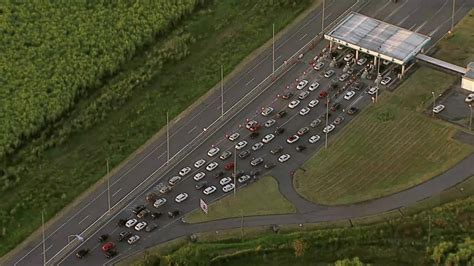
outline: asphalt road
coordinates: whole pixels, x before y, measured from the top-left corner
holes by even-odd
[[[330,220],[341,217],[351,217],[363,215],[357,208],[364,208],[368,206],[337,208],[329,208],[308,203],[294,192],[289,174],[298,167],[323,145],[324,139],[321,128],[313,129],[298,142],[308,147],[304,152],[298,153],[294,150],[294,145],[286,144],[285,140],[288,135],[303,126],[308,126],[310,121],[324,113],[325,108],[322,102],[305,117],[296,114],[303,105],[308,103],[322,89],[327,88],[328,80],[320,77],[307,63],[311,55],[306,55],[304,59],[296,64],[282,77],[233,117],[227,116],[225,125],[213,134],[209,134],[192,153],[187,156],[175,167],[170,167],[170,174],[153,176],[157,179],[163,177],[165,181],[185,166],[192,166],[197,159],[204,158],[210,163],[211,159],[206,154],[210,146],[219,146],[221,150],[232,149],[232,143],[225,139],[225,135],[238,130],[243,136],[250,133],[241,127],[247,119],[255,118],[260,122],[266,121],[259,113],[262,107],[273,106],[277,110],[284,108],[288,102],[275,98],[290,86],[293,91],[297,79],[320,80],[320,88],[282,119],[277,119],[277,125],[284,127],[286,132],[258,151],[252,153],[251,157],[262,156],[266,162],[273,162],[278,165],[271,174],[277,177],[282,193],[296,205],[300,214],[278,217],[279,223],[300,223],[311,219],[322,220]],[[383,1],[371,1],[359,12],[388,22],[432,36],[436,41],[450,28],[450,14],[451,6],[442,1],[419,0],[421,1],[401,1],[397,4]],[[106,186],[101,186],[80,204],[47,230],[46,253],[48,261],[67,243],[67,236],[81,233],[86,228],[107,210]],[[166,161],[166,147],[163,137],[148,147],[115,175],[111,178],[113,204],[125,196],[143,180],[154,173],[158,167],[163,166]],[[171,156],[199,134],[220,115],[220,101],[218,91],[203,103],[177,122],[171,128]],[[122,243],[118,248],[122,256],[143,248],[189,233],[217,228],[231,228],[235,224],[233,220],[195,225],[186,225],[165,216],[155,221],[162,228],[151,233],[139,232],[142,238],[134,248]],[[229,108],[271,72],[271,51],[266,50],[246,67],[241,74],[226,84],[224,109]],[[276,42],[277,66],[296,51],[320,31],[320,10],[316,10]],[[196,171],[193,167],[193,172],[167,196],[168,200],[162,211],[178,208],[184,213],[196,209],[200,196],[211,202],[224,194],[214,178],[206,177],[208,181],[217,186],[220,190],[207,198],[195,190],[192,176]],[[112,215],[111,220],[81,246],[92,248],[91,254],[81,262],[71,255],[61,262],[65,265],[84,263],[95,265],[108,261],[99,250],[98,235],[106,233],[116,236],[120,230],[114,225],[119,218],[132,217],[128,207],[138,204],[143,204],[146,190],[133,201],[128,201],[127,207],[116,215]],[[29,265],[38,265],[42,263],[41,239],[36,239],[12,259],[8,264]],[[355,2],[347,1],[328,1],[326,13],[327,24]],[[287,163],[278,163],[275,156],[269,154],[269,149],[280,144],[292,157]],[[396,203],[410,204],[413,197],[403,197],[391,204],[379,202],[373,210],[378,212],[389,210]],[[472,6],[472,1],[457,1],[456,12],[456,21],[465,15]],[[351,99],[360,109],[371,103],[370,98],[362,91]],[[191,196],[188,200],[180,204],[173,202],[174,196],[181,192],[186,192]],[[255,217],[246,219],[246,225],[251,226],[253,219],[267,225],[271,218]],[[241,160],[237,159],[237,168],[250,170],[249,159]],[[319,134],[323,138],[316,144],[308,144],[307,139],[314,134]],[[420,189],[428,194],[437,192],[426,185]],[[274,130],[275,126],[270,129],[263,129],[260,137]],[[342,125],[349,123],[350,117],[344,114],[345,119]],[[319,52],[324,44],[323,42],[313,53]],[[351,103],[343,100],[343,105],[347,106]],[[220,163],[220,170],[223,165],[221,160],[214,159]],[[330,123],[336,116],[335,114],[330,117]],[[448,181],[440,185],[451,185]],[[249,141],[249,147],[256,141]],[[337,132],[338,128],[329,135]]]

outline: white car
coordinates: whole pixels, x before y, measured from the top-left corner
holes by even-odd
[[[183,202],[184,201],[188,198],[188,194],[186,193],[181,193],[177,195],[175,199],[176,202],[179,203]]]
[[[331,124],[327,126],[323,129],[323,133],[329,133],[335,129],[335,125]]]
[[[385,85],[384,86],[389,84],[391,82],[392,78],[388,76],[384,78],[383,78],[381,82],[381,85]]]
[[[191,170],[191,167],[186,167],[182,169],[181,169],[179,173],[179,175],[183,177],[187,175]]]
[[[320,62],[316,64],[313,68],[317,71],[321,70],[324,66],[324,62]]]
[[[255,151],[256,151],[263,147],[265,145],[261,142],[259,142],[255,143],[252,147],[252,150]]]
[[[354,57],[354,54],[350,53],[348,55],[347,53],[344,57],[344,61],[348,62],[349,61]]]
[[[307,107],[305,107],[301,109],[299,113],[302,117],[303,116],[307,115],[310,111],[311,109]]]
[[[350,100],[355,94],[355,91],[352,90],[345,93],[347,94],[344,95],[344,99],[346,100]]]
[[[238,182],[242,184],[243,183],[244,183],[250,179],[251,178],[250,175],[244,175],[238,178]]]
[[[199,160],[194,163],[194,167],[197,168],[199,168],[203,166],[206,162],[206,160],[202,159]]]
[[[300,101],[298,100],[294,100],[290,102],[288,106],[290,109],[294,109],[295,107],[299,105]]]
[[[361,66],[365,64],[367,62],[367,58],[361,57],[363,58],[358,59],[357,64],[357,65]]]
[[[231,182],[233,180],[229,177],[226,177],[222,178],[219,182],[221,186],[224,186]]]
[[[147,222],[143,221],[141,222],[137,224],[136,223],[135,229],[136,231],[140,231],[146,227],[147,226]]]
[[[271,114],[274,110],[274,108],[272,107],[267,107],[263,109],[261,113],[261,115],[266,117],[267,116]]]
[[[168,180],[169,185],[172,186],[176,185],[177,183],[181,181],[181,177],[179,176],[174,176]]]
[[[465,99],[466,104],[467,103],[472,103],[470,102],[474,101],[474,93],[469,94]]]
[[[270,127],[275,124],[276,120],[274,119],[270,119],[265,122],[265,127],[268,127],[266,128]]]
[[[343,81],[347,80],[347,77],[348,79],[350,75],[347,73],[342,74],[339,78],[339,81],[343,82]]]
[[[377,93],[378,91],[378,87],[371,87],[368,92],[369,95],[373,95]]]
[[[243,140],[239,142],[235,145],[235,149],[240,150],[245,147],[248,143],[247,141]]]
[[[272,140],[274,139],[275,135],[270,133],[271,134],[268,134],[265,136],[264,137],[262,140],[263,143],[268,143]]]
[[[140,238],[138,235],[134,235],[130,237],[127,241],[127,243],[131,245],[137,242]]]
[[[218,147],[213,147],[208,151],[207,155],[208,153],[208,156],[212,157],[218,154],[220,150]]]
[[[318,135],[314,135],[310,137],[309,140],[310,143],[315,143],[320,140],[320,136]]]
[[[221,160],[225,160],[231,156],[232,154],[231,152],[227,150],[228,151],[224,151],[219,157]]]
[[[445,108],[445,106],[441,104],[437,105],[437,106],[433,108],[433,112],[437,114],[444,110]]]
[[[335,74],[335,71],[333,70],[329,70],[325,72],[324,75],[325,78],[329,78]]]
[[[303,100],[309,96],[310,92],[308,91],[304,91],[300,93],[298,97],[298,99]]]
[[[278,159],[278,161],[282,163],[285,162],[290,159],[291,156],[288,154],[285,154],[281,155]]]
[[[208,195],[209,195],[215,192],[218,189],[214,186],[210,186],[208,187],[203,190],[203,194]]]
[[[303,89],[308,83],[308,82],[307,80],[304,80],[300,81],[296,88],[299,90]]]
[[[287,143],[290,144],[291,144],[297,141],[298,139],[299,141],[299,136],[297,135],[293,135],[287,138]]]
[[[157,208],[161,207],[162,206],[167,202],[166,198],[160,198],[156,200],[153,204],[154,207]]]
[[[206,166],[206,170],[208,171],[212,171],[218,167],[218,163],[216,162],[212,162]]]
[[[199,181],[205,177],[205,173],[203,172],[199,172],[195,174],[193,178],[195,181]]]
[[[226,193],[231,191],[233,190],[235,186],[234,183],[231,183],[226,185],[222,188],[223,192],[224,192]]]
[[[246,127],[246,129],[252,129],[250,128],[254,127],[258,125],[258,122],[254,120],[250,120],[252,121],[247,122]]]
[[[127,228],[131,228],[132,227],[136,224],[137,224],[138,220],[136,219],[131,219],[127,221],[125,225]]]
[[[236,132],[232,134],[227,138],[231,141],[234,141],[239,138],[240,134]]]
[[[315,99],[313,100],[311,100],[308,105],[311,109],[312,108],[318,105],[319,101]]]
[[[313,82],[315,83],[312,83],[308,89],[310,90],[308,91],[313,91],[317,89],[320,85],[318,82]]]

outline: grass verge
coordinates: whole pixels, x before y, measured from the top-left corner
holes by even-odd
[[[268,176],[262,178],[257,182],[241,189],[237,191],[235,196],[228,196],[214,203],[209,205],[209,211],[207,215],[199,209],[196,210],[186,216],[185,220],[190,223],[195,223],[221,219],[245,216],[265,215],[276,214],[294,213],[296,210],[293,204],[292,204],[278,191],[278,182],[272,177]]]
[[[421,183],[447,170],[473,151],[473,147],[452,139],[457,129],[450,124],[437,121],[423,113],[430,104],[432,91],[437,95],[450,87],[458,78],[442,72],[421,66],[417,71],[399,86],[394,93],[385,92],[379,99],[378,103],[370,106],[358,115],[335,139],[328,150],[321,151],[304,165],[306,172],[298,171],[295,176],[294,184],[297,191],[308,200],[329,205],[354,203],[379,197],[397,192]],[[466,45],[466,38],[471,43],[474,39],[469,27],[474,19],[472,12],[457,26],[454,37],[441,40],[439,53],[445,56],[444,60],[458,62],[470,57],[457,45]],[[444,49],[450,49],[449,53]]]
[[[4,182],[16,182],[12,189],[3,192],[0,196],[0,227],[3,233],[0,237],[0,255],[4,255],[41,225],[41,211],[45,210],[45,218],[49,219],[99,179],[105,174],[105,161],[108,157],[111,166],[116,166],[157,132],[166,122],[165,115],[168,110],[171,118],[176,116],[209,90],[220,79],[219,66],[223,64],[226,75],[245,57],[272,37],[272,24],[275,23],[275,30],[279,31],[310,5],[315,2],[310,0],[298,1],[290,8],[286,5],[278,3],[230,0],[232,1],[215,1],[183,20],[172,34],[190,34],[195,41],[189,48],[189,56],[178,62],[164,65],[150,85],[133,91],[127,101],[117,109],[104,115],[106,119],[85,131],[72,135],[60,145],[49,149],[38,158],[31,161],[24,158],[17,158],[3,162],[6,169],[15,169],[15,178]],[[147,64],[147,58],[135,58],[131,64],[124,67],[133,69],[135,64]]]

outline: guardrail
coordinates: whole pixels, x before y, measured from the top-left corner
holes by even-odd
[[[111,207],[112,212],[116,215],[126,206],[138,197],[143,192],[151,188],[155,182],[159,181],[160,177],[164,176],[170,170],[184,159],[190,153],[196,149],[208,138],[215,132],[225,125],[226,120],[220,117],[207,126],[205,131],[203,131],[189,143],[170,158],[170,164],[164,164],[157,169],[120,200]],[[224,113],[224,118],[232,118],[250,103],[253,98],[264,92],[276,81],[284,74],[288,71],[301,59],[300,55],[306,53],[315,48],[316,44],[324,38],[323,32],[329,28],[348,12],[352,11],[353,7],[361,8],[367,4],[369,0],[358,0],[355,4],[350,7],[331,23],[326,26],[323,30],[304,45],[273,72],[257,85]],[[46,265],[54,265],[60,263],[64,256],[80,246],[83,243],[75,239],[65,246],[46,262]],[[79,234],[87,240],[96,232],[98,228],[106,223],[111,214],[106,212]],[[217,90],[219,85],[217,85],[211,90]]]

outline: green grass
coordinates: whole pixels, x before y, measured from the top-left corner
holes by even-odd
[[[377,265],[433,265],[436,261],[436,254],[442,254],[440,265],[448,258],[447,254],[456,252],[460,243],[464,242],[474,229],[474,196],[459,200],[413,215],[388,219],[381,223],[334,229],[325,229],[301,231],[275,234],[268,231],[264,234],[251,236],[242,240],[233,235],[229,239],[213,240],[207,240],[198,236],[197,242],[193,243],[180,241],[181,246],[173,245],[172,249],[162,249],[159,253],[148,252],[140,259],[135,261],[133,265],[278,265],[324,265],[348,258],[358,257],[362,262]],[[443,243],[453,243],[453,248],[442,252],[435,252],[434,248]],[[470,251],[465,250],[465,257],[473,257],[472,242]],[[298,242],[303,245],[298,257],[295,250]],[[465,265],[462,261],[462,256],[458,256],[461,260],[460,265]]]
[[[317,1],[306,0],[297,2],[290,7],[279,5],[270,6],[267,2],[241,1],[216,1],[186,18],[171,34],[189,33],[195,40],[189,47],[189,56],[180,61],[167,64],[157,73],[149,86],[136,89],[122,105],[115,106],[113,111],[103,113],[103,121],[81,132],[71,135],[60,145],[49,149],[36,158],[29,155],[36,153],[34,147],[28,147],[14,158],[3,161],[4,168],[11,172],[13,177],[2,181],[16,184],[0,194],[0,228],[8,228],[5,234],[0,236],[0,255],[4,255],[40,226],[40,213],[44,208],[46,220],[52,217],[60,210],[102,177],[105,173],[105,161],[107,157],[112,166],[116,166],[162,128],[165,123],[165,113],[169,110],[171,118],[175,117],[210,89],[220,78],[219,66],[223,63],[225,75],[229,73],[250,53],[272,37],[272,22],[277,32],[293,20],[297,15]],[[146,63],[146,57],[133,59],[123,70]]]
[[[394,93],[386,92],[380,96],[377,104],[373,104],[361,113],[336,137],[328,149],[320,152],[303,165],[305,172],[299,171],[295,174],[294,184],[297,191],[303,196],[311,201],[329,205],[346,204],[377,198],[400,191],[421,183],[445,171],[474,151],[473,147],[459,142],[452,138],[456,130],[454,126],[431,118],[426,111],[431,105],[433,91],[437,95],[450,87],[458,77],[425,67],[421,67],[399,86]],[[472,32],[473,17],[472,13],[457,26],[454,36],[441,41],[438,53],[443,59],[455,63],[468,60],[474,51],[471,44],[474,40]]]
[[[277,214],[294,213],[296,209],[279,191],[277,181],[272,177],[267,176],[261,179],[256,183],[250,184],[246,187],[237,191],[235,196],[230,195],[210,205],[209,206],[209,211],[207,215],[199,209],[187,215],[185,218],[186,222],[193,223],[202,222],[220,219],[244,216],[266,215]]]

